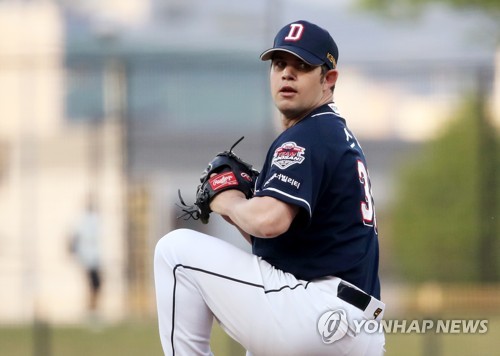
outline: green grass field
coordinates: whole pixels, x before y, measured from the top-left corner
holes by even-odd
[[[59,326],[0,326],[0,356],[110,356],[114,355],[127,356],[159,356],[163,355],[158,334],[156,322],[132,322],[109,326],[67,326],[63,327]],[[217,355],[244,355],[244,349],[228,337],[219,327],[215,327],[213,331],[212,351]]]
[[[0,356],[108,356],[112,355],[129,356],[163,356],[160,345],[155,322],[130,322],[124,324],[95,328],[82,326],[66,327],[38,327],[36,333],[34,326],[0,326]],[[390,334],[386,336],[386,356],[393,356],[469,356],[491,356],[499,354],[500,344],[500,317],[489,320],[488,332],[484,334],[469,335],[451,334],[446,335],[424,334]],[[244,355],[244,349],[227,337],[220,328],[215,327],[213,332],[212,347],[214,354],[218,356],[229,356]]]

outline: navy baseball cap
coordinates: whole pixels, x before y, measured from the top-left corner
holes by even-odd
[[[311,65],[317,66],[325,64],[331,69],[336,68],[338,59],[338,47],[328,32],[324,29],[312,23],[302,20],[288,24],[279,31],[274,40],[274,44],[272,48],[267,50],[261,54],[260,58],[264,61],[272,59],[274,51],[283,51],[288,52],[298,57],[305,62]]]

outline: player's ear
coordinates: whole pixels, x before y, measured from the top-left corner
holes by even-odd
[[[335,86],[338,76],[338,71],[335,69],[331,69],[325,74],[325,78],[324,83],[328,88],[333,88],[331,87]]]
[[[339,75],[339,74],[336,69],[331,69],[323,73],[321,82],[323,86],[323,90],[328,90],[332,92],[332,94],[335,87],[335,83],[337,83],[337,79]]]

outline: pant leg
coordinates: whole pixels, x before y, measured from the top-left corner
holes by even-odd
[[[159,328],[160,338],[163,349],[165,355],[210,355],[210,349],[209,345],[213,316],[196,287],[182,269],[174,273],[175,265],[172,258],[164,255],[169,250],[164,248],[165,240],[160,240],[156,248],[154,264],[154,272]]]
[[[273,338],[265,333],[265,337],[254,337],[254,333],[261,332],[270,326],[269,321],[259,315],[270,315],[272,309],[268,302],[261,300],[265,295],[262,279],[261,264],[270,265],[253,255],[241,250],[222,240],[192,230],[180,229],[171,232],[162,238],[156,246],[154,263],[156,292],[160,334],[163,349],[166,355],[205,355],[209,353],[210,331],[214,314],[221,326],[231,337],[245,346],[253,342],[271,343]]]
[[[225,242],[207,235],[186,229],[173,231],[160,240],[155,251],[155,279],[161,342],[166,355],[209,355],[209,341],[213,314],[225,331],[255,356],[272,355],[349,355],[353,347],[368,341],[351,333],[343,339],[329,345],[323,343],[317,329],[318,320],[325,311],[340,308],[348,310],[355,308],[336,297],[336,284],[328,281],[315,283],[298,280],[292,275],[276,269],[268,263]]]

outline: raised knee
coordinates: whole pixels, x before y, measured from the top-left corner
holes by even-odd
[[[155,255],[160,255],[167,256],[173,253],[177,254],[182,253],[182,251],[186,249],[188,250],[192,249],[195,244],[193,241],[197,232],[193,230],[183,228],[181,229],[177,229],[170,232],[163,236],[157,243],[155,249]]]
[[[186,237],[196,232],[192,230],[184,228],[179,228],[181,229],[176,229],[171,231],[164,236],[163,236],[161,240],[166,240],[173,241],[177,239],[184,239],[188,238]]]

